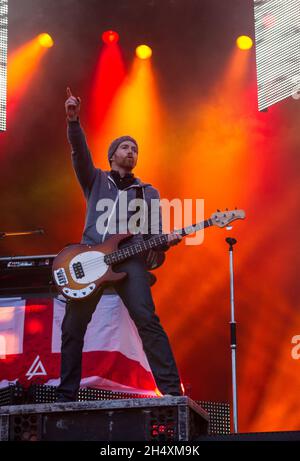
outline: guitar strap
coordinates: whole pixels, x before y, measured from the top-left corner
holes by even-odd
[[[147,264],[147,267],[148,271],[151,270],[153,270],[157,268],[162,265],[165,259],[165,257],[164,252],[154,252],[153,258],[155,254],[156,256],[155,261],[152,262],[152,264]],[[142,187],[138,187],[140,188],[136,188],[136,198],[139,199],[144,199],[144,195],[143,192]],[[151,237],[150,235],[146,237],[146,239]],[[151,284],[156,283],[153,280]],[[151,274],[152,276],[153,278],[153,274]]]
[[[145,198],[143,196],[143,192],[142,187],[137,187],[135,188],[136,190],[136,197],[137,199],[141,199]]]
[[[143,200],[144,199],[144,195],[143,192],[142,187],[137,187],[136,189],[135,187],[136,195],[136,199],[139,199]],[[138,222],[138,225],[140,225],[140,222]]]

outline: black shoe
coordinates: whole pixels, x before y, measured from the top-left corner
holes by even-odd
[[[162,397],[179,397],[183,395],[178,393],[173,392],[175,393],[165,394],[164,393]]]

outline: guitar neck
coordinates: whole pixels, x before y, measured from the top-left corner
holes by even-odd
[[[118,263],[123,261],[129,258],[129,257],[141,254],[151,249],[155,249],[167,244],[168,242],[168,234],[159,234],[159,235],[152,237],[147,240],[142,241],[117,250],[114,252],[105,256],[105,262],[110,265]],[[175,230],[174,233],[180,234],[183,237],[196,232],[200,230],[213,225],[211,218],[202,222],[183,228],[179,230]]]
[[[205,228],[209,227],[213,225],[213,223],[211,219],[209,219],[190,226],[188,226],[178,231],[176,230],[173,232],[177,233],[181,234],[179,235],[185,236],[196,232]]]

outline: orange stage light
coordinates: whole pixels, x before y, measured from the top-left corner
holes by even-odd
[[[54,44],[54,42],[52,38],[49,34],[45,33],[43,33],[38,36],[38,41],[41,46],[47,48],[51,48]]]
[[[241,36],[237,38],[236,43],[239,49],[244,50],[248,50],[252,48],[253,44],[253,40],[248,36]]]
[[[25,44],[8,56],[8,116],[11,117],[16,106],[20,101],[25,92],[36,75],[38,69],[42,59],[47,52],[50,44],[49,39],[47,39],[48,43],[48,47],[45,45],[41,45],[41,39],[46,43],[46,34],[41,34]],[[40,36],[43,35],[43,40]]]
[[[152,55],[152,50],[149,46],[145,45],[141,45],[136,48],[136,56],[140,59],[149,59]]]
[[[142,60],[135,58],[130,74],[124,80],[122,84],[116,93],[109,109],[105,115],[105,119],[101,128],[101,132],[97,131],[94,136],[93,150],[103,162],[103,166],[107,167],[107,157],[103,155],[112,139],[125,134],[129,134],[138,140],[139,146],[139,158],[137,174],[149,173],[150,166],[154,176],[160,156],[157,152],[159,144],[161,125],[161,107],[157,96],[155,76],[152,66],[151,60]]]

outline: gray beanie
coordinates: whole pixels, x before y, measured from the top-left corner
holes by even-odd
[[[135,139],[130,136],[122,136],[113,140],[109,147],[108,152],[108,158],[109,162],[110,162],[113,155],[117,149],[120,144],[125,141],[129,141],[133,142],[136,146],[138,152],[138,145]]]

